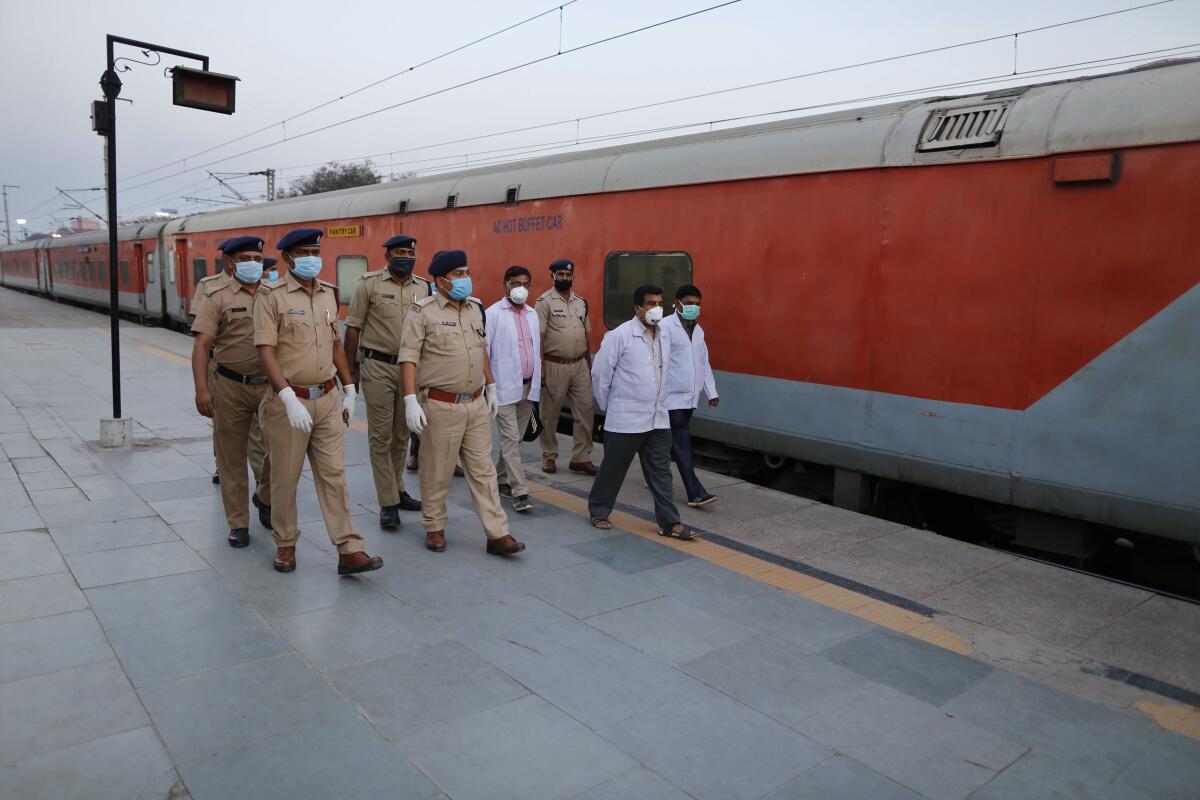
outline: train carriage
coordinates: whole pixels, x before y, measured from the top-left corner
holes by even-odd
[[[1118,73],[960,97],[932,98],[597,150],[287,200],[172,220],[157,231],[159,305],[142,298],[142,312],[185,322],[195,284],[210,268],[218,241],[235,234],[258,234],[271,244],[291,226],[323,226],[324,275],[347,301],[359,274],[381,263],[381,241],[401,230],[418,238],[422,261],[441,248],[468,250],[480,296],[498,297],[504,267],[525,263],[544,287],[549,260],[568,256],[578,264],[577,291],[589,299],[595,339],[630,316],[634,285],[698,283],[723,403],[697,412],[693,433],[717,445],[835,467],[840,495],[853,495],[865,474],[1200,544],[1200,419],[1193,411],[1200,383],[1200,259],[1194,230],[1200,199],[1200,63],[1191,59]],[[90,239],[67,237],[51,253],[92,245]],[[56,277],[51,293],[77,291]]]

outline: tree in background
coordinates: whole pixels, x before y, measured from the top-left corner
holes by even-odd
[[[319,168],[307,177],[293,181],[290,190],[286,190],[278,196],[282,197],[294,197],[319,193],[360,186],[372,185],[380,182],[380,176],[376,174],[373,163],[369,160],[364,162],[340,164],[333,162]]]

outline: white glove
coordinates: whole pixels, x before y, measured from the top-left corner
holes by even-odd
[[[495,384],[488,384],[485,388],[485,397],[488,403],[490,418],[494,420],[498,414],[498,404],[497,389]]]
[[[278,393],[278,397],[285,407],[290,425],[295,429],[306,432],[310,432],[312,428],[312,418],[308,410],[295,394],[294,390],[290,386]]]
[[[427,419],[425,414],[419,403],[415,394],[410,394],[404,396],[406,423],[411,432],[420,435],[427,424]]]
[[[357,391],[354,384],[348,384],[343,386],[344,395],[342,404],[345,417],[347,423],[353,419],[354,414]]]

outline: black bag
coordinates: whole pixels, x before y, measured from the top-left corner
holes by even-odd
[[[533,410],[529,422],[522,438],[524,442],[533,442],[539,437],[544,427],[540,418],[540,407],[538,402],[533,402]]]

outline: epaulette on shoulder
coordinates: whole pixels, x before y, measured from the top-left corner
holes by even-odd
[[[318,283],[328,288],[336,291],[338,287],[334,284],[323,280],[318,279]]]
[[[414,300],[413,304],[413,308],[419,309],[423,308],[433,302],[436,296],[430,295],[430,296]]]
[[[207,283],[223,277],[225,273],[223,272],[218,272],[216,274],[204,277],[200,279],[200,283]]]
[[[538,296],[537,300],[539,301],[545,299],[549,297],[554,293],[554,289],[549,289]]]
[[[212,276],[201,280],[202,290],[206,296],[210,296],[225,286],[218,281],[213,280],[213,278],[221,276]]]
[[[265,294],[270,292],[274,288],[282,284],[282,279],[274,281],[261,281],[259,285],[258,291]]]
[[[377,277],[382,275],[388,270],[385,268],[378,270],[365,272],[364,274],[360,276],[360,280],[362,280],[373,277]]]

